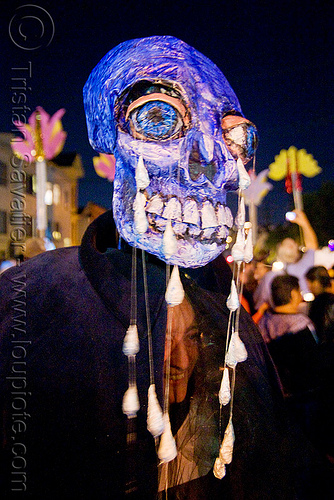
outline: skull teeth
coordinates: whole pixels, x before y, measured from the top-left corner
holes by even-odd
[[[202,229],[205,229],[214,228],[218,226],[218,222],[213,205],[208,201],[206,201],[203,203],[201,215],[202,213]]]
[[[181,212],[182,211],[181,204],[177,198],[173,197],[174,198],[169,199],[165,205],[162,216],[164,218],[174,220],[181,222],[182,221]]]
[[[233,217],[229,208],[218,203],[216,207],[208,200],[198,204],[194,199],[188,199],[181,201],[176,197],[165,200],[159,195],[155,193],[146,203],[145,209],[150,226],[154,228],[158,231],[165,231],[168,219],[172,221],[175,234],[179,237],[187,235],[203,240],[212,238],[215,236],[219,239],[226,239],[228,232],[228,228],[232,227],[233,223]]]
[[[162,211],[163,211],[164,205],[162,200],[159,195],[155,195],[147,202],[146,211],[149,213],[158,214],[156,215],[161,215]]]
[[[185,200],[183,207],[183,222],[196,225],[196,226],[200,226],[200,217],[196,201],[192,199],[187,199],[189,200]]]

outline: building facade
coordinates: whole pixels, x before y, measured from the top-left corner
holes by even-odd
[[[0,133],[0,259],[6,259],[19,256],[22,252],[27,238],[37,236],[36,225],[36,191],[35,164],[29,164],[18,158],[13,154],[10,144],[15,135],[7,133]],[[78,181],[84,174],[80,155],[75,153],[61,153],[51,161],[47,161],[47,186],[45,199],[48,221],[46,235],[57,247],[75,245],[79,243],[78,215]]]

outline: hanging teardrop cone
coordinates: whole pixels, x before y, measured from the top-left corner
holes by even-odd
[[[138,162],[136,169],[135,175],[136,183],[137,190],[142,190],[146,188],[150,183],[149,175],[145,166],[144,161],[142,156],[140,156]]]
[[[226,474],[226,469],[225,465],[219,457],[215,460],[213,471],[214,475],[217,479],[222,479]]]
[[[245,235],[244,228],[239,228],[237,234],[236,240],[236,244],[238,244],[244,246],[245,244]]]
[[[231,254],[234,260],[234,261],[239,262],[244,260],[245,244],[244,231],[243,229],[239,229],[237,233],[237,237],[235,242],[232,248]]]
[[[170,218],[167,222],[166,228],[163,237],[163,252],[166,258],[168,259],[170,258],[176,253],[177,249],[177,241],[172,226]]]
[[[167,304],[171,306],[175,306],[181,304],[184,298],[185,294],[183,286],[180,278],[178,266],[176,264],[174,267],[166,290],[165,297]]]
[[[138,393],[136,385],[133,385],[128,388],[123,397],[122,409],[124,414],[125,414],[129,417],[134,417],[138,411],[140,407]]]
[[[246,348],[244,344],[240,338],[239,333],[236,331],[232,334],[235,346],[235,355],[237,362],[237,363],[245,361],[247,359],[248,355]]]
[[[226,364],[231,368],[235,368],[236,364],[244,361],[248,358],[248,354],[244,344],[241,340],[239,336],[238,332],[232,332],[231,338],[228,350],[226,357]]]
[[[151,384],[148,391],[148,405],[147,424],[147,428],[154,438],[159,436],[163,433],[164,429],[164,422],[163,413],[156,395],[155,385]]]
[[[220,405],[227,405],[231,399],[230,382],[229,376],[229,372],[228,368],[224,368],[223,375],[219,392],[218,397],[219,395],[219,399]]]
[[[137,326],[135,325],[130,325],[124,338],[123,345],[123,353],[127,356],[136,355],[139,351],[139,340]]]
[[[171,431],[171,427],[169,417],[167,413],[164,416],[164,431],[161,436],[160,445],[158,451],[158,458],[162,461],[160,462],[166,463],[172,461],[177,455],[177,450],[175,440],[173,436]]]
[[[233,450],[235,438],[233,424],[232,425],[232,420],[230,420],[225,431],[223,441],[221,445],[219,453],[219,457],[224,464],[230,464],[232,460],[233,454]]]
[[[253,259],[253,252],[252,229],[250,228],[247,235],[245,246],[244,256],[244,260],[247,264],[248,263]]]
[[[237,166],[239,177],[239,187],[242,191],[243,190],[248,188],[251,182],[250,176],[249,175],[246,170],[242,161],[239,157],[237,161]]]
[[[228,367],[233,368],[237,365],[237,361],[235,353],[235,345],[233,337],[233,332],[232,334],[229,345],[226,355],[225,361]]]
[[[245,203],[243,195],[240,199],[239,197],[239,202],[237,215],[235,219],[235,225],[239,228],[243,228],[245,223]]]
[[[145,209],[146,199],[145,195],[139,191],[137,191],[133,206],[134,212],[134,225],[135,231],[139,234],[144,234],[148,228],[148,221],[146,215]]]
[[[232,279],[231,284],[231,288],[229,296],[228,296],[226,304],[228,308],[230,311],[234,311],[238,308],[240,304],[236,287],[234,279]]]

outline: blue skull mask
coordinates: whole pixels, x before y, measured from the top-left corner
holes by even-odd
[[[168,263],[188,267],[202,266],[217,257],[225,247],[225,241],[234,220],[226,204],[226,191],[238,189],[239,182],[238,162],[246,163],[252,157],[257,143],[255,125],[243,118],[238,100],[221,71],[207,58],[180,40],[165,35],[124,42],[109,52],[93,70],[84,88],[84,100],[90,143],[96,151],[114,154],[116,159],[113,206],[117,227],[122,237],[131,245],[144,249]]]

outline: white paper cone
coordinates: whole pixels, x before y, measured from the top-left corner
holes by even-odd
[[[237,215],[235,219],[235,225],[239,228],[240,228],[244,227],[245,221],[245,204],[244,197],[241,197],[240,201],[239,202],[238,211]]]
[[[163,413],[156,395],[155,385],[151,384],[148,391],[148,405],[147,424],[147,428],[154,438],[159,436],[163,433],[164,429],[164,424]]]
[[[235,344],[233,338],[233,334],[232,334],[228,350],[226,354],[226,358],[225,361],[228,367],[229,366],[231,368],[235,368],[236,364],[237,366],[237,361],[235,353]]]
[[[136,194],[135,200],[133,205],[134,213],[134,221],[135,231],[139,234],[144,234],[148,228],[148,222],[145,210],[146,198],[144,194],[138,191]]]
[[[247,359],[248,355],[246,348],[239,335],[238,332],[235,331],[232,336],[233,336],[233,340],[235,345],[235,356],[238,363],[241,362],[245,361]]]
[[[139,340],[137,326],[135,325],[130,325],[124,338],[123,345],[123,353],[127,356],[136,355],[139,351]]]
[[[222,479],[226,474],[226,469],[225,465],[219,457],[215,460],[213,471],[214,475],[217,479]]]
[[[219,399],[220,405],[227,405],[231,399],[230,382],[229,376],[229,372],[228,368],[224,368],[223,375],[219,392],[218,397],[219,395]]]
[[[174,267],[166,290],[165,297],[167,304],[171,306],[175,306],[180,304],[184,301],[185,294],[182,283],[180,278],[178,266],[176,264]]]
[[[146,188],[150,183],[149,175],[145,166],[144,161],[142,156],[140,156],[138,162],[136,169],[135,175],[136,181],[137,190],[142,190]]]
[[[230,464],[232,460],[234,443],[235,438],[232,420],[230,420],[225,431],[223,440],[219,453],[219,457],[224,464]]]
[[[242,191],[248,188],[251,182],[250,176],[249,175],[246,170],[242,161],[239,157],[237,163],[237,167],[239,175],[239,187]]]
[[[168,414],[164,414],[164,430],[161,436],[160,445],[158,451],[158,458],[164,463],[170,462],[172,460],[177,456],[177,450],[175,440],[172,434],[170,422]]]
[[[177,249],[177,241],[172,227],[171,220],[168,220],[167,223],[165,231],[163,237],[163,251],[166,258],[168,259],[174,255],[176,253]]]
[[[128,388],[123,397],[122,407],[123,413],[127,415],[129,417],[134,417],[138,411],[140,407],[139,399],[138,394],[137,387],[134,385]]]
[[[226,357],[226,363],[230,368],[234,368],[237,364],[237,363],[242,362],[246,360],[248,355],[246,349],[237,332],[232,332],[231,338],[228,350]]]
[[[232,248],[231,254],[235,262],[241,262],[244,260],[245,246],[244,230],[242,229],[238,229],[237,236],[236,240]]]
[[[240,304],[236,287],[234,279],[232,279],[231,284],[231,288],[229,296],[228,296],[226,304],[228,308],[230,311],[234,311],[238,308]]]
[[[244,256],[244,260],[247,264],[248,263],[253,259],[253,243],[252,238],[253,240],[252,233],[252,229],[250,228],[247,235],[245,246]]]

